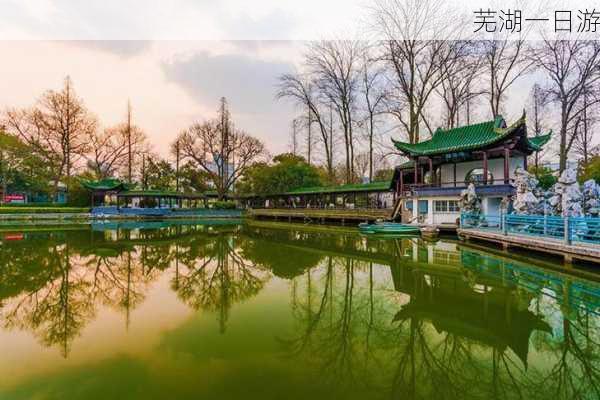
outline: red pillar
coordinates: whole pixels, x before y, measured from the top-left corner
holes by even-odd
[[[432,159],[430,156],[428,159],[429,168],[430,180],[432,185],[436,183],[435,182],[433,171],[433,166]]]
[[[509,165],[510,153],[510,149],[505,147],[504,152],[504,184],[508,184],[510,179],[509,174]]]
[[[400,189],[399,193],[401,197],[402,196],[404,192],[403,172],[401,169],[400,171]]]
[[[456,176],[456,163],[454,163],[453,166],[453,173],[454,187],[458,186],[457,185]]]
[[[414,184],[418,184],[418,158],[415,158],[414,163]]]
[[[487,185],[488,181],[488,159],[487,152],[483,152],[483,184],[486,185]]]

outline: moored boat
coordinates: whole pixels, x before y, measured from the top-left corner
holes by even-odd
[[[378,222],[373,224],[363,223],[359,224],[359,229],[361,233],[370,234],[419,234],[421,230],[417,226],[398,223],[388,222]]]

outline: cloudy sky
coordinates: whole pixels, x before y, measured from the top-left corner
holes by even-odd
[[[179,132],[193,122],[214,116],[221,96],[227,97],[236,124],[266,142],[271,152],[275,154],[289,149],[290,121],[297,112],[289,102],[275,100],[275,87],[278,75],[298,69],[303,47],[307,40],[339,38],[370,39],[368,17],[375,0],[305,0],[301,2],[288,0],[174,0],[170,1],[152,0],[0,0],[0,108],[30,106],[46,89],[59,89],[65,76],[70,75],[79,94],[105,127],[124,121],[128,98],[132,103],[135,121],[148,133],[156,151],[166,156],[168,145]],[[528,77],[513,89],[512,98],[521,100],[507,102],[507,118],[519,116],[535,77]],[[473,9],[486,6],[487,1],[456,0],[445,4],[472,14]]]
[[[271,152],[276,153],[288,150],[290,125],[295,110],[289,102],[275,100],[275,85],[279,75],[294,71],[298,62],[304,39],[329,36],[328,32],[345,32],[344,24],[355,23],[364,5],[361,1],[325,2],[310,0],[300,2],[223,0],[176,0],[167,2],[155,0],[92,0],[80,1],[58,0],[0,0],[0,53],[4,62],[0,63],[0,108],[31,105],[46,89],[59,89],[65,76],[71,76],[78,94],[106,127],[124,120],[127,100],[131,99],[135,120],[149,135],[157,151],[164,155],[170,142],[183,129],[193,122],[214,116],[221,96],[227,97],[236,125],[266,141]]]
[[[214,116],[221,95],[228,99],[236,124],[266,141],[273,153],[287,150],[291,119],[295,113],[293,107],[289,102],[274,100],[277,76],[292,71],[303,43],[286,41],[21,41],[0,41],[0,53],[5,61],[0,64],[0,108],[31,105],[46,89],[59,89],[66,74],[71,77],[79,95],[105,126],[121,122],[125,116],[127,100],[131,100],[135,120],[148,134],[157,151],[165,155],[168,145],[179,132],[193,122]]]

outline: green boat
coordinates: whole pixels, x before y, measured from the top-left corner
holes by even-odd
[[[401,234],[405,235],[412,234],[419,234],[420,230],[418,226],[389,222],[378,222],[373,224],[363,223],[359,224],[359,229],[361,233],[368,234]]]

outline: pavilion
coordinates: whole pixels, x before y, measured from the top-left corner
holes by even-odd
[[[395,147],[410,160],[395,168],[392,183],[396,197],[400,199],[398,210],[402,207],[401,213],[403,222],[415,222],[432,225],[456,223],[460,211],[459,204],[460,194],[471,182],[475,185],[477,195],[482,198],[483,213],[490,215],[499,215],[501,201],[514,193],[513,183],[515,170],[519,167],[527,169],[527,157],[532,154],[541,150],[551,138],[551,133],[528,138],[525,113],[521,118],[508,127],[502,116],[486,122],[444,130],[439,127],[433,134],[431,139],[414,144],[393,140]]]
[[[118,209],[122,207],[131,208],[189,208],[208,207],[208,200],[216,197],[216,193],[212,192],[196,193],[185,193],[173,191],[153,190],[143,190],[135,189],[134,185],[126,183],[116,178],[107,178],[96,181],[82,181],[82,185],[90,191],[91,201],[91,207],[113,205]]]
[[[380,181],[368,183],[331,186],[304,187],[285,192],[259,195],[247,195],[238,197],[244,207],[258,208],[391,208],[394,202],[392,185],[390,181]]]

